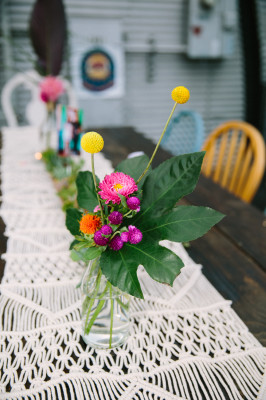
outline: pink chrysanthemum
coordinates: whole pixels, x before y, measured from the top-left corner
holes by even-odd
[[[107,200],[105,202],[107,205],[110,201],[115,204],[120,204],[121,200],[118,194],[128,197],[129,195],[138,190],[138,188],[133,178],[121,172],[116,172],[109,175],[105,176],[104,180],[98,185],[100,189],[99,194],[103,200]]]
[[[55,102],[64,91],[64,87],[62,82],[60,79],[53,76],[46,76],[40,84],[40,95],[41,99],[45,102]]]

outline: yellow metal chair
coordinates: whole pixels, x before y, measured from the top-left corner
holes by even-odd
[[[208,137],[203,145],[202,150],[206,151],[202,168],[202,173],[242,199],[247,202],[251,202],[258,188],[263,176],[265,169],[265,144],[262,136],[258,130],[248,123],[239,121],[228,121],[215,129]]]

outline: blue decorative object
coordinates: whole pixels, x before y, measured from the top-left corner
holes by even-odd
[[[203,143],[204,137],[204,126],[202,118],[197,112],[190,110],[182,110],[174,117],[170,123],[161,143],[161,146],[172,154],[177,155],[189,153],[199,151]]]

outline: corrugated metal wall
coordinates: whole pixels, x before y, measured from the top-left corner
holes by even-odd
[[[239,26],[237,32],[237,43],[236,50],[232,58],[218,61],[190,61],[185,54],[187,38],[188,0],[119,0],[65,0],[67,17],[117,19],[122,22],[123,37],[126,59],[126,96],[121,100],[123,113],[122,120],[123,125],[130,125],[154,140],[158,138],[172,107],[170,92],[172,88],[178,85],[188,86],[191,91],[191,99],[186,107],[198,111],[203,117],[207,134],[220,122],[231,119],[244,119],[244,88],[243,67]],[[5,10],[12,36],[13,71],[27,69],[32,67],[32,55],[27,34],[29,16],[31,11],[34,0],[9,0],[6,4]]]

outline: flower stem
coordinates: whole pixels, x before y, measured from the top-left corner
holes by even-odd
[[[92,303],[89,307],[85,324],[85,330],[84,328],[85,334],[89,334],[90,331],[92,327],[104,304],[104,302],[107,300],[102,300],[106,293],[108,289],[108,284],[107,284],[104,290],[97,300],[94,296],[94,298],[91,298]],[[100,301],[90,320],[88,321],[92,306],[96,300]],[[97,293],[97,291],[95,294],[96,297]]]
[[[165,125],[159,140],[152,155],[148,164],[146,168],[142,174],[138,179],[136,182],[137,185],[145,175],[149,169],[150,166],[156,154],[162,139],[164,135],[169,123],[172,116],[178,103],[176,102],[173,107],[173,108]]]
[[[90,331],[92,326],[99,314],[104,305],[105,301],[106,300],[100,300],[98,305],[94,313],[89,322],[88,326],[86,328],[85,333],[88,334],[89,334]]]
[[[113,324],[114,307],[114,301],[112,297],[112,286],[109,282],[110,301],[111,313],[110,325],[110,329],[109,344],[109,348],[113,347],[112,346],[112,340]]]
[[[96,196],[97,194],[98,203],[100,207],[101,213],[102,223],[104,223],[104,217],[103,213],[102,204],[101,204],[97,189],[96,176],[95,176],[94,159],[94,155],[95,154],[91,153],[91,163],[93,179],[95,188]]]
[[[87,325],[91,310],[93,305],[95,301],[95,297],[97,295],[99,289],[102,273],[100,269],[99,271],[96,280],[96,286],[94,290],[92,295],[95,296],[93,297],[91,297],[89,302],[87,314],[85,322],[85,333],[87,334],[90,332],[87,332]]]

